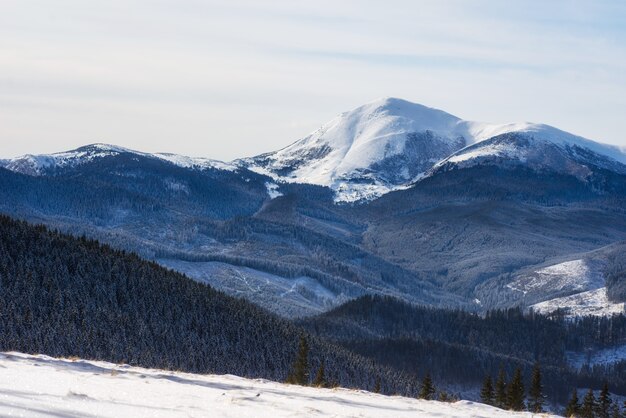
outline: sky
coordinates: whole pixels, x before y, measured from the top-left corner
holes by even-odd
[[[392,96],[438,108],[465,119],[499,123],[525,121],[546,123],[597,141],[626,146],[626,135],[623,125],[626,114],[626,1],[540,0],[456,0],[388,1],[344,0],[287,1],[135,0],[0,0],[0,158],[67,150],[99,141],[147,152],[167,152],[227,160],[277,150],[302,137],[340,113],[381,97]]]

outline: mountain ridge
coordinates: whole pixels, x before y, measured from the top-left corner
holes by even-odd
[[[38,155],[28,154],[16,158],[0,160],[0,166],[26,175],[41,175],[115,154],[128,153],[162,160],[181,167],[203,170],[207,168],[232,171],[244,168],[268,177],[279,183],[301,183],[329,187],[335,194],[335,202],[357,202],[375,199],[391,191],[407,188],[424,178],[446,170],[484,164],[511,166],[524,165],[540,170],[546,169],[575,176],[583,180],[588,178],[595,167],[626,174],[626,151],[622,148],[589,140],[548,125],[528,122],[503,124],[495,124],[465,120],[441,110],[397,98],[385,97],[340,114],[307,136],[276,151],[226,162],[202,157],[191,157],[168,153],[146,153],[117,146],[98,143],[87,145],[70,151]]]
[[[504,148],[489,147],[488,141],[508,135],[532,141],[555,152],[574,149],[597,154],[604,158],[582,158],[575,152],[570,152],[566,159],[586,163],[600,162],[601,167],[626,173],[626,152],[619,147],[598,143],[544,124],[530,123],[493,124],[463,120],[444,111],[394,98],[383,98],[339,115],[313,133],[276,152],[240,160],[241,164],[253,171],[272,176],[277,180],[317,184],[329,187],[336,192],[336,201],[349,202],[376,198],[390,191],[405,188],[427,176],[431,175],[442,166],[475,160],[475,156],[465,150],[480,150],[479,155],[497,156],[501,158],[517,158],[520,162],[530,155],[527,151],[517,153],[518,144],[508,144],[509,152]]]

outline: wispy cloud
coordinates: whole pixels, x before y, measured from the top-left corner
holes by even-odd
[[[626,3],[622,1],[550,1],[442,0],[369,2],[356,0],[303,2],[238,0],[230,2],[193,0],[157,1],[5,0],[0,17],[0,156],[70,148],[96,139],[151,151],[170,151],[227,159],[280,147],[304,135],[339,112],[381,96],[397,96],[444,109],[462,117],[502,122],[523,119],[545,122],[599,140],[626,145],[621,125],[626,101]]]

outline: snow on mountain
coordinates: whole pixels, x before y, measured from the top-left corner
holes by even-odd
[[[280,186],[275,183],[271,182],[266,182],[265,185],[268,195],[271,199],[278,198],[276,197],[284,196],[282,195],[284,194],[279,191],[279,187]]]
[[[234,171],[238,168],[236,166],[222,161],[199,157],[191,157],[168,153],[155,153],[153,154],[142,154],[145,155],[152,156],[169,162],[175,165],[186,168],[206,169],[211,168],[228,171]]]
[[[556,311],[558,309],[563,309],[567,310],[567,316],[571,317],[590,316],[608,316],[625,312],[625,303],[613,303],[608,299],[605,287],[578,293],[568,296],[553,299],[538,303],[531,306],[536,312],[545,314]]]
[[[330,186],[336,193],[336,201],[353,201],[374,198],[390,191],[405,187],[437,170],[454,166],[465,167],[486,161],[505,160],[529,164],[536,169],[557,164],[557,169],[583,177],[586,173],[584,165],[589,163],[626,174],[626,152],[618,147],[597,143],[546,125],[530,123],[496,124],[466,121],[442,111],[396,98],[383,98],[340,115],[306,137],[278,151],[237,161],[238,163],[260,173],[273,176],[277,180]],[[580,164],[572,169],[570,162],[575,161]]]
[[[597,365],[606,366],[621,362],[626,358],[626,345],[620,345],[622,346],[613,347],[597,350],[590,350],[586,352],[566,352],[567,360],[568,364],[578,370],[580,370],[585,365],[592,367]]]
[[[432,167],[435,163],[465,146],[466,142],[459,130],[459,119],[445,112],[395,98],[384,98],[340,115],[303,139],[279,151],[238,161],[254,171],[272,175],[280,180],[329,186],[337,192],[337,201],[352,201],[370,197],[376,197],[411,182]]]
[[[433,171],[455,167],[467,167],[488,162],[507,165],[516,164],[523,164],[528,167],[538,169],[548,168],[554,171],[570,174],[583,179],[590,173],[589,164],[620,173],[626,174],[626,153],[617,147],[598,143],[545,125],[527,123],[504,125],[489,125],[472,122],[464,122],[476,142],[454,153],[434,166]]]
[[[605,284],[604,272],[607,261],[601,258],[586,258],[567,261],[517,275],[506,287],[512,291],[521,293],[526,302],[537,312],[547,314],[559,309],[566,309],[568,318],[588,315],[605,316],[624,312],[625,303],[614,303],[608,300]]]
[[[142,368],[96,361],[57,359],[42,355],[35,356],[12,352],[0,354],[0,393],[2,397],[0,404],[0,416],[57,417],[81,416],[98,417],[201,417],[208,416],[231,417],[298,417],[321,416],[344,417],[394,417],[485,417],[494,418],[535,416],[527,412],[516,413],[468,401],[449,403],[421,400],[396,396],[387,396],[361,391],[345,389],[323,389],[282,384],[258,379],[254,380],[228,375],[201,375]]]
[[[592,171],[590,165],[626,174],[626,150],[588,140],[547,125],[530,123],[494,124],[464,120],[443,111],[395,98],[383,98],[341,114],[306,137],[280,150],[227,163],[204,158],[194,158],[165,153],[148,154],[103,144],[95,144],[79,148],[73,151],[44,155],[27,155],[9,160],[0,160],[0,166],[29,175],[40,175],[53,168],[72,166],[110,155],[129,153],[161,159],[185,168],[232,170],[243,167],[271,177],[277,182],[295,182],[327,186],[334,190],[336,201],[351,202],[376,198],[390,191],[408,187],[417,181],[440,171],[473,166],[479,164],[523,165],[540,170],[547,168],[554,171],[573,175],[585,180]]]
[[[200,169],[213,168],[223,170],[233,171],[238,168],[234,165],[205,158],[196,158],[167,153],[144,153],[113,145],[97,143],[78,148],[74,150],[50,154],[33,155],[29,154],[11,159],[0,160],[0,166],[10,170],[24,174],[36,176],[42,175],[51,170],[55,169],[72,167],[88,163],[97,159],[126,153],[164,160],[181,167]]]
[[[129,152],[134,152],[125,148],[104,144],[92,144],[69,151],[50,154],[33,155],[29,154],[4,161],[3,167],[16,172],[29,175],[40,175],[49,169],[69,167],[89,162],[99,158]]]
[[[522,274],[506,286],[515,291],[521,292],[525,295],[532,293],[543,296],[558,293],[565,293],[578,292],[598,289],[604,286],[605,281],[603,273],[604,263],[598,260],[577,259],[560,263],[539,269],[533,272]]]
[[[162,258],[156,260],[159,264],[180,272],[195,280],[206,283],[232,296],[239,297],[245,295],[255,303],[266,309],[287,317],[300,317],[320,314],[349,300],[349,296],[331,291],[315,280],[309,277],[303,276],[295,278],[287,278],[246,267],[235,266],[218,262],[194,262]]]

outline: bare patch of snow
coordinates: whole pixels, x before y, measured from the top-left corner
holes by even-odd
[[[310,277],[288,278],[246,267],[236,266],[219,262],[193,262],[169,259],[157,259],[158,263],[164,266],[178,271],[198,281],[207,283],[216,288],[236,297],[245,297],[265,308],[286,317],[300,317],[319,314],[349,300],[347,295],[335,293]]]
[[[270,199],[274,199],[283,195],[284,194],[279,191],[279,187],[276,183],[270,182],[266,182],[265,185],[268,195]]]
[[[580,369],[584,366],[587,365],[592,367],[596,365],[602,365],[604,366],[609,365],[626,360],[626,345],[617,347],[613,347],[600,350],[585,352],[587,353],[573,352],[568,352],[566,353],[568,364],[576,369]]]
[[[594,290],[604,286],[604,279],[602,271],[604,265],[601,261],[595,260],[578,259],[557,264],[536,270],[536,271],[518,276],[515,280],[508,284],[507,287],[513,290],[521,292],[525,294],[532,292],[540,292],[546,294],[557,292],[568,292]]]
[[[547,314],[555,311],[560,308],[568,310],[567,315],[571,317],[592,315],[597,316],[608,316],[614,314],[624,313],[625,303],[614,303],[609,301],[606,292],[606,287],[583,292],[568,296],[553,299],[535,304],[531,306],[536,312]]]
[[[191,168],[202,169],[211,168],[228,171],[236,171],[237,167],[235,165],[212,159],[197,157],[191,157],[168,153],[158,153],[154,154],[146,154],[167,161],[175,165],[185,168]]]

